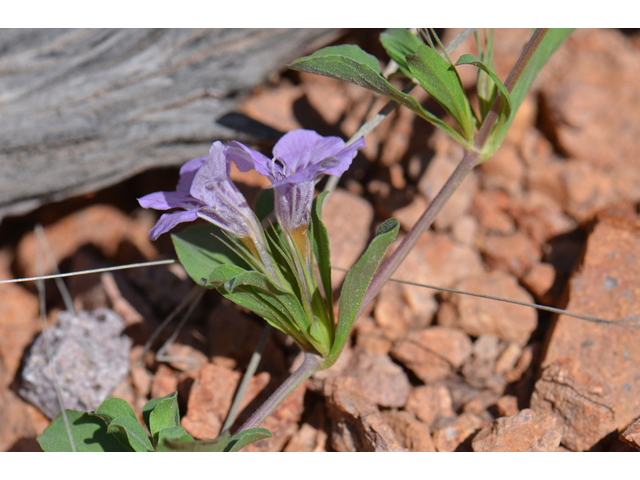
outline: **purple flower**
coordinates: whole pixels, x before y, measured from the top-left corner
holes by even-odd
[[[153,241],[180,223],[193,221],[200,217],[218,226],[239,239],[250,239],[258,251],[263,251],[261,247],[264,242],[260,223],[244,197],[230,179],[230,160],[226,157],[223,144],[218,141],[213,144],[207,157],[192,160],[183,165],[180,171],[180,178],[175,192],[156,192],[137,199],[142,207],[160,210],[181,209],[175,212],[163,214],[157,223],[150,232],[150,236]]]
[[[313,198],[315,180],[323,174],[339,176],[348,169],[359,148],[365,148],[363,137],[348,146],[338,137],[323,137],[314,131],[299,129],[285,134],[275,145],[273,151],[274,158],[270,159],[261,153],[252,150],[238,142],[232,141],[227,148],[227,154],[236,164],[241,171],[247,171],[255,168],[259,173],[268,177],[272,183],[271,187],[275,189],[275,207],[276,217],[284,230],[295,236],[306,232],[309,223],[310,211]]]

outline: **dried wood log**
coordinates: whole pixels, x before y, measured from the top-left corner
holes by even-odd
[[[230,114],[244,95],[253,87],[294,59],[336,39],[337,31],[328,29],[198,30],[103,29],[99,30],[24,30],[0,29],[0,222],[4,216],[22,214],[43,204],[106,187],[151,167],[175,165],[203,154],[215,139],[243,138],[232,122],[220,123],[220,119]]]

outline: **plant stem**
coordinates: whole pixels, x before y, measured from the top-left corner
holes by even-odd
[[[317,355],[305,351],[304,356],[304,360],[301,366],[286,379],[278,388],[251,416],[234,434],[235,435],[246,430],[257,427],[301,384],[317,371],[321,369],[323,359]]]
[[[479,157],[479,153],[487,140],[493,126],[497,120],[501,102],[501,96],[498,96],[478,133],[474,142],[473,150],[466,150],[460,163],[417,222],[403,240],[400,245],[380,268],[373,278],[362,303],[359,314],[365,310],[409,253],[423,234],[431,225],[446,203],[468,174],[474,168]],[[549,29],[537,29],[528,43],[505,82],[505,86],[510,93]]]

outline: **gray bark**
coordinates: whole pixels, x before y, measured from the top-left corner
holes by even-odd
[[[336,30],[177,30],[123,29],[79,30],[22,30],[0,29],[0,217],[22,214],[43,204],[106,187],[152,167],[177,165],[206,153],[213,140],[244,139],[233,122],[218,121],[233,112],[243,94],[294,59],[327,44],[337,36]]]

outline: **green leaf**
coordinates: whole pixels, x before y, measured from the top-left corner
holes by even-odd
[[[399,91],[394,87],[382,76],[377,59],[354,45],[343,45],[324,48],[309,56],[298,59],[288,65],[291,69],[312,73],[346,81],[364,87],[388,98],[410,109],[422,118],[445,131],[457,141],[463,145],[469,144],[459,133],[433,114],[423,109],[421,105],[412,97]]]
[[[312,224],[312,249],[317,262],[323,288],[326,298],[327,309],[332,323],[335,323],[333,312],[333,302],[331,276],[330,245],[327,229],[322,221],[322,213],[323,203],[329,192],[324,192],[315,199],[311,210]]]
[[[173,393],[162,398],[151,412],[149,415],[149,429],[152,435],[154,445],[158,445],[158,435],[161,430],[172,427],[179,427],[180,425],[179,408],[177,400],[177,392],[173,392]]]
[[[388,246],[395,240],[399,229],[399,223],[396,219],[392,218],[385,221],[379,228],[376,236],[369,245],[366,251],[354,266],[350,269],[345,278],[339,302],[339,308],[338,319],[333,347],[326,363],[327,367],[335,362],[343,349],[360,308],[363,298]]]
[[[224,431],[218,438],[211,440],[199,440],[187,441],[185,438],[177,439],[164,438],[162,443],[158,447],[157,451],[170,452],[168,451],[187,452],[222,452],[228,444],[230,439],[230,435],[228,431]]]
[[[508,118],[511,113],[511,100],[507,89],[494,72],[490,69],[482,62],[474,56],[470,54],[463,54],[458,60],[455,65],[463,65],[468,64],[476,66],[487,74],[498,88],[502,95],[503,100],[501,110],[501,114]]]
[[[456,122],[462,131],[464,138],[470,141],[473,139],[474,123],[469,103],[456,71],[454,67],[441,57],[433,48],[424,45],[419,47],[416,54],[407,55],[408,66],[414,76],[431,96],[443,106]]]
[[[129,416],[121,416],[112,420],[107,428],[108,433],[117,435],[119,439],[124,437],[128,443],[125,447],[130,446],[135,452],[146,452],[154,450],[153,446],[143,426],[139,423],[137,419]]]
[[[253,428],[240,432],[230,439],[224,450],[226,452],[236,452],[250,444],[264,439],[271,438],[272,434],[267,429],[261,428]]]
[[[68,419],[72,438],[76,451],[81,452],[123,452],[127,450],[115,437],[107,433],[107,426],[101,418],[87,413],[71,410],[65,410]],[[71,452],[72,450],[64,420],[61,412],[37,439],[42,449],[47,452]]]
[[[157,446],[163,445],[164,440],[170,440],[174,442],[193,442],[194,438],[189,434],[188,434],[184,428],[180,427],[168,427],[161,430],[158,434],[158,439]],[[157,448],[157,451],[164,451],[162,450]]]
[[[108,398],[102,402],[94,414],[102,418],[108,427],[112,420],[119,417],[128,416],[137,419],[135,412],[131,406],[125,400],[118,398]]]
[[[571,33],[574,29],[550,29],[547,33],[514,87],[510,95],[512,109],[511,114],[501,127],[486,143],[482,153],[482,161],[487,160],[495,152],[502,142],[520,106],[533,83],[539,72],[553,54]]]
[[[386,29],[380,36],[380,41],[391,59],[397,63],[400,70],[404,75],[411,79],[413,75],[408,66],[406,59],[406,55],[416,53],[419,47],[423,44],[419,38],[406,29],[398,28]]]
[[[224,238],[223,230],[212,224],[205,225],[196,225],[189,227],[177,234],[172,234],[172,240],[179,260],[193,280],[198,284],[213,288],[205,282],[214,268],[225,264],[237,265],[244,268],[248,268],[245,262],[241,259],[216,237]]]

